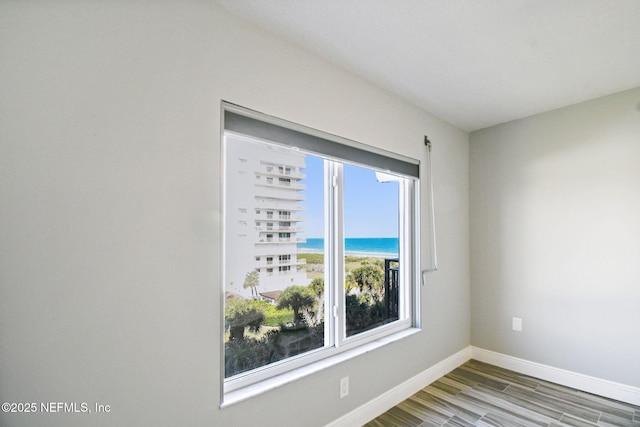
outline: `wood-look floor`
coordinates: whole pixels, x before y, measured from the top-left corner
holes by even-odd
[[[640,427],[640,407],[597,396],[513,372],[477,361],[471,360],[420,391],[408,399],[366,424],[365,427],[434,426],[460,427],[473,426],[579,426],[627,426]]]

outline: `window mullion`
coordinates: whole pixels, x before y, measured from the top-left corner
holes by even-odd
[[[399,299],[402,301],[400,305],[400,318],[409,318],[411,311],[410,295],[412,287],[405,285],[414,281],[411,276],[412,266],[415,261],[412,257],[413,251],[412,245],[413,239],[405,238],[400,239],[399,252],[400,267],[399,270],[400,282],[402,285],[399,289]],[[413,206],[411,206],[411,182],[405,181],[400,185],[399,192],[399,209],[401,213],[399,217],[399,222],[400,236],[409,236],[413,235]],[[403,207],[409,207],[409,209],[403,209]]]
[[[345,312],[345,274],[344,261],[345,257],[344,236],[344,187],[343,164],[339,162],[332,162],[332,181],[331,185],[333,189],[333,209],[332,214],[333,222],[331,242],[333,250],[333,270],[332,275],[333,279],[334,299],[335,313],[338,315],[335,317],[336,331],[336,344],[338,347],[342,345],[345,338],[346,325]]]
[[[344,270],[343,263],[344,255],[343,234],[343,218],[342,177],[342,165],[338,162],[325,159],[325,195],[326,217],[325,234],[325,279],[328,284],[327,288],[330,292],[330,296],[327,302],[330,307],[327,318],[330,319],[330,335],[336,347],[340,347],[344,334],[345,327],[344,320]]]
[[[325,292],[325,302],[326,306],[325,315],[325,341],[327,346],[337,346],[338,330],[337,319],[337,306],[335,269],[335,245],[334,241],[336,220],[334,215],[336,203],[335,188],[334,184],[335,180],[335,162],[325,159],[324,162],[324,216],[325,220],[324,231],[324,258]]]

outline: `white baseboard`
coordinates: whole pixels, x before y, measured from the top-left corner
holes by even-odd
[[[436,364],[426,370],[350,412],[336,420],[328,424],[327,427],[349,427],[362,425],[373,419],[411,396],[420,390],[469,360],[472,354],[472,347],[469,346]]]
[[[471,346],[471,358],[500,367],[565,386],[635,405],[640,405],[640,388],[597,378],[574,372],[534,362]]]

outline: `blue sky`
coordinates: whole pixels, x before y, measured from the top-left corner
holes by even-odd
[[[398,237],[398,182],[381,183],[377,182],[374,171],[362,167],[345,164],[344,170],[345,188],[345,237],[349,238],[360,237]],[[324,195],[323,159],[307,154],[306,159],[305,179],[300,182],[306,185],[304,192],[306,209],[300,213],[307,218],[301,225],[306,228],[304,235],[308,238],[323,238]]]

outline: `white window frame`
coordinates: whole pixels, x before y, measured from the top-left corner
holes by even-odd
[[[325,321],[325,346],[225,379],[224,366],[224,343],[221,350],[222,406],[229,405],[344,360],[419,331],[420,321],[420,177],[400,179],[399,204],[406,208],[401,214],[399,235],[401,264],[400,275],[401,288],[399,305],[400,309],[399,320],[347,337],[345,323],[344,269],[340,267],[344,261],[344,232],[341,218],[343,214],[343,163],[350,163],[388,173],[390,170],[348,160],[324,155],[325,161],[325,187],[325,208],[330,214],[329,218],[325,213],[325,271],[331,272],[330,280],[325,280],[325,319],[335,319],[335,321]],[[290,123],[227,103],[223,103],[222,141],[226,134],[235,132],[225,128],[225,113],[229,112],[318,137],[327,138],[336,143],[384,156],[420,164],[416,160]],[[223,284],[224,278],[226,231],[224,227],[228,219],[223,215],[222,246]],[[224,288],[221,293],[222,333],[224,337]],[[223,164],[223,207],[225,202],[225,164]],[[281,141],[264,139],[268,143],[279,145]],[[223,142],[222,160],[226,161]],[[319,155],[314,151],[308,151],[313,155]]]

